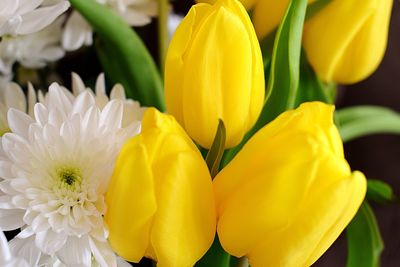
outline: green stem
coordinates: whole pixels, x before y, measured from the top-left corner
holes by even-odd
[[[159,10],[158,19],[158,27],[159,49],[159,53],[160,65],[161,73],[164,74],[165,60],[167,52],[168,44],[168,24],[169,8],[169,4],[168,0],[158,0],[158,12]]]

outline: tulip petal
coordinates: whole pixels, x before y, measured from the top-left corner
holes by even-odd
[[[376,0],[358,1],[334,0],[323,9],[306,22],[304,32],[303,44],[309,60],[311,64],[323,81],[334,81],[342,83],[353,83],[362,80],[371,74],[377,67],[381,61],[386,48],[391,9],[393,2],[392,0],[382,1]]]
[[[278,0],[280,1],[272,0],[263,0],[257,2],[253,14],[253,21],[256,32],[259,39],[262,39],[278,27],[283,18],[289,3],[289,0]]]
[[[243,72],[243,69],[252,70],[252,53],[247,31],[240,18],[223,5],[213,11],[202,24],[195,36],[185,62],[191,67],[185,67],[183,81],[183,98],[184,122],[185,128],[191,137],[204,147],[210,147],[218,125],[218,119],[222,119],[226,127],[227,135],[227,147],[232,147],[240,142],[246,129],[242,126],[247,124],[248,111],[243,112],[243,108],[250,106],[250,95],[252,84],[252,72]],[[227,77],[240,77],[240,79],[231,79]]]
[[[356,171],[353,175],[329,185],[324,188],[319,188],[319,194],[313,193],[304,205],[304,207],[294,220],[294,223],[280,231],[268,233],[259,244],[255,246],[249,256],[249,261],[252,266],[276,266],[280,267],[311,266],[328,248],[340,234],[356,213],[364,198],[366,189],[366,181],[364,175]]]
[[[174,36],[169,49],[166,62],[166,78],[165,94],[169,114],[173,114],[193,139],[202,146],[206,148],[210,147],[216,132],[219,119],[222,119],[226,127],[227,135],[226,147],[232,147],[236,145],[242,140],[244,135],[255,123],[263,106],[265,89],[264,84],[263,65],[260,47],[249,17],[242,5],[237,0],[219,0],[214,5],[200,4],[194,6],[178,28]]]
[[[211,245],[214,238],[216,226],[216,215],[212,181],[206,164],[197,148],[173,117],[165,115],[150,107],[146,112],[143,119],[143,137],[152,163],[151,167],[154,175],[158,209],[153,221],[151,236],[151,247],[148,254],[155,256],[159,266],[191,266],[204,255]]]
[[[154,184],[152,172],[149,167],[148,158],[144,145],[141,142],[141,136],[137,136],[129,141],[123,148],[118,158],[113,176],[106,197],[106,201],[108,208],[105,219],[110,231],[109,240],[111,245],[116,252],[124,258],[130,261],[137,262],[143,257],[148,246],[150,237],[150,229],[154,213],[156,212],[157,208],[154,192]]]
[[[159,266],[193,266],[206,252],[211,245],[215,235],[216,223],[216,213],[212,182],[207,166],[196,146],[172,116],[162,114],[152,107],[145,111],[142,123],[142,133],[130,141],[124,146],[118,159],[113,178],[106,198],[110,208],[106,215],[106,220],[110,225],[110,242],[114,249],[125,259],[136,262],[145,255],[157,261]]]
[[[333,123],[333,106],[317,102],[304,103],[297,109],[283,113],[275,120],[263,128],[251,138],[237,155],[215,178],[214,183],[219,220],[217,230],[222,246],[231,254],[238,257],[248,256],[252,266],[309,266],[327,249],[354,216],[365,194],[366,188],[365,177],[360,173],[351,174],[350,168],[344,158],[342,145],[339,134]]]
[[[203,256],[211,245],[214,238],[216,226],[216,213],[211,179],[206,164],[199,154],[190,152],[174,154],[173,157],[159,162],[153,167],[155,171],[155,176],[157,180],[157,195],[158,211],[154,219],[151,238],[152,244],[158,259],[158,266],[191,266]]]
[[[247,154],[240,154],[217,176],[214,182],[217,200],[220,200],[218,208],[220,215],[218,225],[218,232],[223,248],[235,256],[241,257],[249,253],[254,243],[258,241],[264,232],[277,231],[288,224],[292,216],[299,208],[300,203],[305,197],[314,178],[316,169],[315,163],[311,159],[315,158],[315,149],[312,145],[313,140],[307,140],[307,136],[303,134],[292,135],[287,134],[277,137],[269,136],[268,143],[252,143],[252,149],[245,147]],[[225,192],[229,189],[229,179],[236,179],[238,175],[244,180],[229,192]],[[226,195],[222,201],[221,194]],[[301,179],[298,178],[301,173]]]
[[[182,94],[182,90],[183,82],[182,75],[184,68],[184,54],[190,46],[193,33],[197,25],[203,20],[206,13],[210,11],[210,6],[206,4],[198,4],[193,7],[190,10],[176,30],[169,46],[166,59],[165,78],[165,97],[168,110],[169,113],[174,115],[177,121],[183,125]]]
[[[253,14],[253,21],[254,25],[257,35],[260,40],[267,36],[267,35],[271,33],[278,27],[282,20],[284,16],[289,4],[289,0],[278,0],[280,1],[272,0],[260,0],[256,2],[255,8]],[[308,0],[309,5],[317,0]]]

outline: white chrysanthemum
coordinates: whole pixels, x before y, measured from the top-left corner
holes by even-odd
[[[53,22],[56,18],[67,10],[69,6],[69,2],[65,0],[59,1],[57,3],[42,5],[44,0],[0,0],[0,37],[4,35],[20,35],[31,34],[40,31]]]
[[[25,255],[31,267],[49,258],[57,259],[67,266],[93,266],[92,259],[100,266],[117,266],[117,260],[107,241],[108,234],[103,222],[105,210],[104,196],[114,167],[114,162],[121,146],[130,137],[138,133],[140,129],[140,122],[133,123],[127,127],[122,128],[123,104],[121,100],[110,100],[102,110],[97,106],[93,94],[86,89],[75,98],[55,83],[50,86],[44,103],[37,103],[34,108],[34,118],[21,111],[10,109],[8,113],[8,121],[11,133],[6,133],[1,139],[2,147],[0,151],[0,175],[4,180],[0,182],[0,227],[6,231],[22,227],[21,233],[11,241],[13,252],[17,255]]]
[[[140,103],[131,99],[127,99],[125,94],[125,90],[121,84],[116,84],[112,89],[110,93],[110,97],[108,97],[106,93],[106,89],[105,78],[102,72],[98,77],[96,82],[95,91],[95,98],[97,104],[102,110],[109,100],[118,99],[123,101],[124,108],[124,112],[122,122],[122,126],[124,127],[130,124],[135,121],[141,121],[146,108],[140,106]],[[72,91],[75,96],[87,89],[85,85],[80,76],[75,73],[72,73]]]
[[[0,136],[2,136],[6,133],[10,131],[7,118],[7,113],[10,108],[13,108],[29,114],[33,115],[33,107],[36,101],[36,98],[34,90],[31,84],[28,85],[28,105],[24,94],[21,88],[18,84],[14,83],[9,83],[3,88],[0,87]]]
[[[97,0],[98,3],[105,5],[116,12],[118,14],[131,26],[142,26],[151,22],[151,18],[157,14],[157,0]],[[88,46],[93,43],[92,37],[93,33],[91,27],[79,13],[74,11],[66,23],[62,40],[63,47],[68,51],[76,50],[85,45]]]
[[[45,66],[49,62],[53,62],[63,57],[65,53],[61,46],[62,22],[62,17],[53,23],[48,27],[39,32],[27,35],[3,37],[0,43],[0,76],[10,76],[12,73],[12,67],[14,63],[18,62],[26,68],[40,68]]]
[[[0,231],[0,266],[3,267],[29,267],[28,263],[23,259],[16,257],[12,254],[8,243],[2,231]]]

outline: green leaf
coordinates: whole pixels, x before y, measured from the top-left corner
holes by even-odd
[[[378,267],[379,265],[381,252],[383,251],[384,246],[374,214],[368,203],[364,201],[357,214],[347,228],[348,255],[346,267]]]
[[[222,165],[226,165],[251,137],[253,135],[266,124],[271,121],[284,111],[294,108],[299,81],[300,67],[301,42],[305,15],[307,6],[307,0],[295,0],[291,1],[281,24],[278,29],[276,34],[270,68],[269,78],[266,90],[266,102],[258,120],[253,128],[249,132],[238,146],[225,153]]]
[[[379,203],[386,203],[392,201],[395,197],[392,190],[391,186],[384,182],[379,180],[369,179],[368,180],[367,195],[367,199],[372,200]]]
[[[304,53],[302,53],[301,61],[300,74],[300,80],[299,87],[296,98],[296,106],[300,105],[301,103],[313,101],[319,101],[324,102],[329,104],[333,104],[335,100],[336,84],[332,83],[324,83],[318,78],[316,74],[307,61],[306,57]]]
[[[214,178],[218,172],[223,153],[224,153],[224,148],[226,140],[226,130],[223,122],[220,118],[216,134],[211,147],[206,157],[206,162],[210,172],[211,176]]]
[[[154,106],[164,112],[165,109],[162,80],[159,72],[152,58],[143,42],[135,32],[126,24],[122,18],[106,7],[98,3],[94,0],[70,0],[72,5],[89,23],[97,34],[99,38],[97,45],[99,56],[108,77],[115,83],[119,82],[123,85],[129,98],[133,98],[139,101],[142,105],[149,106]]]
[[[358,106],[341,109],[335,112],[335,120],[340,132],[343,142],[347,142],[360,137],[368,135],[381,133],[394,134],[400,134],[400,114],[388,108],[375,106]]]

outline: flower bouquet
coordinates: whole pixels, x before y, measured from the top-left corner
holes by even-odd
[[[0,8],[0,231],[0,266],[47,266],[85,267],[146,266],[173,267],[203,266],[212,267],[248,266],[261,267],[300,267],[313,265],[327,250],[345,229],[347,233],[347,267],[378,267],[383,245],[370,201],[389,202],[395,200],[391,187],[380,180],[367,179],[361,171],[353,171],[344,156],[343,143],[372,133],[400,133],[400,115],[385,107],[357,106],[335,110],[335,102],[343,84],[353,84],[365,79],[375,71],[384,56],[393,1],[389,0],[285,0],[209,0],[196,3],[159,0],[1,0]],[[182,17],[173,11],[181,10]]]

